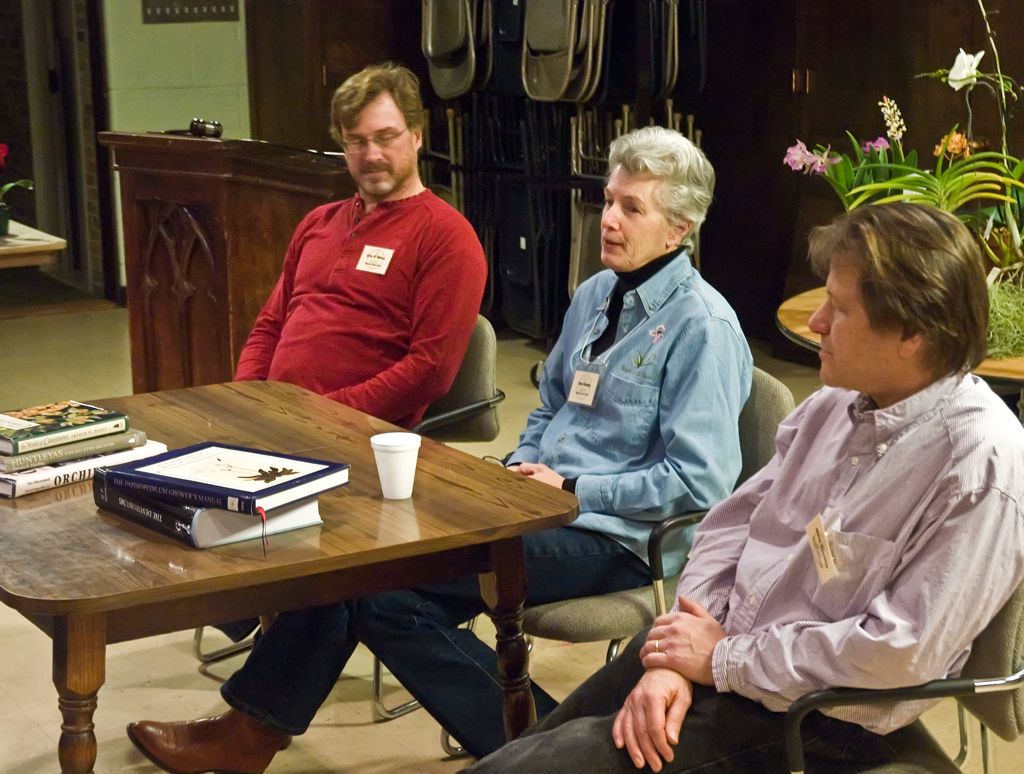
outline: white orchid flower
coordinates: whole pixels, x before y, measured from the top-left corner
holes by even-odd
[[[972,55],[967,53],[961,48],[949,73],[947,80],[950,87],[957,91],[966,86],[972,86],[977,82],[978,66],[984,54],[984,50]]]

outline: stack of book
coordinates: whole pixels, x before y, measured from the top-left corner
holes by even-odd
[[[128,415],[113,410],[70,400],[0,413],[0,495],[11,498],[91,478],[95,469],[102,465],[114,465],[147,457],[166,451],[167,445],[147,439],[145,432],[131,429]]]
[[[349,468],[346,464],[209,442],[167,452],[145,460],[97,469],[93,483],[94,499],[99,507],[197,548],[207,548],[323,523],[319,513],[318,495],[348,482]]]

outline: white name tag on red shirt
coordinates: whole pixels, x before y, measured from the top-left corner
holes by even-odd
[[[819,582],[824,585],[840,574],[828,532],[825,527],[820,513],[805,527],[813,559],[819,578]]]
[[[573,381],[569,394],[567,398],[568,402],[589,407],[593,405],[596,396],[597,388],[600,377],[600,373],[582,370],[576,370]]]
[[[394,250],[387,248],[369,245],[365,245],[358,263],[356,267],[357,270],[383,275],[385,274],[393,256]]]

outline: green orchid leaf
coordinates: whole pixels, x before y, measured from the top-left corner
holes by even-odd
[[[9,191],[16,187],[22,187],[32,191],[33,187],[33,181],[29,179],[21,179],[6,184],[0,187],[0,203],[4,203],[4,198]]]
[[[847,130],[845,133],[851,144],[854,158],[856,158],[858,163],[863,162],[865,157],[859,142],[853,134]]]

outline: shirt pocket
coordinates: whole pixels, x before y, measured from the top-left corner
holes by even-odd
[[[838,620],[863,612],[872,598],[879,593],[890,576],[896,557],[896,543],[874,536],[860,533],[833,531],[829,537],[836,559],[839,574],[825,584],[818,582],[816,574],[814,580],[816,587],[811,596],[811,603],[829,616],[831,620]]]
[[[605,437],[597,439],[606,442],[616,440],[615,446],[609,451],[623,451],[628,456],[642,456],[650,448],[652,436],[656,435],[660,394],[660,385],[644,384],[625,379],[614,373],[608,373],[598,398],[600,406],[599,411],[604,428],[594,428],[598,434]]]

